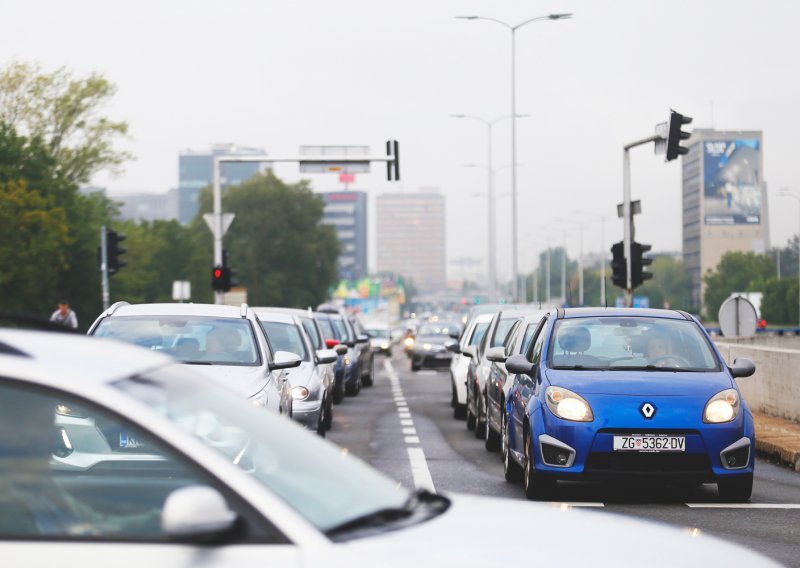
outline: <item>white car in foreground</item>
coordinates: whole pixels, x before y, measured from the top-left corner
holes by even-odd
[[[481,566],[526,565],[534,558],[542,566],[716,566],[725,558],[739,565],[769,566],[771,561],[737,545],[637,520],[517,501],[409,492],[333,444],[274,414],[265,412],[224,387],[198,376],[195,370],[161,354],[106,339],[0,329],[0,555],[4,566],[140,567],[144,566],[333,567]],[[498,519],[526,534],[518,547],[513,532],[498,533],[498,539],[463,539],[480,519]],[[55,466],[62,460],[72,460],[77,468],[65,470]],[[116,460],[118,453],[137,454],[143,459]],[[80,462],[90,452],[93,459]]]

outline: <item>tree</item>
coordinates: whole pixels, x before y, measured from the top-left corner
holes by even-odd
[[[764,289],[764,294],[761,303],[761,317],[771,324],[799,325],[798,320],[798,280],[796,276],[782,279],[773,278],[768,280]]]
[[[696,311],[696,307],[692,306],[691,289],[691,280],[686,271],[682,261],[666,255],[661,255],[655,257],[648,270],[653,274],[653,278],[647,281],[634,292],[638,296],[648,296],[651,308],[663,308],[678,309],[690,311]]]
[[[131,158],[131,154],[113,149],[114,140],[127,134],[127,123],[114,121],[102,115],[101,109],[115,94],[116,88],[100,74],[93,73],[85,77],[77,77],[64,66],[50,73],[44,73],[39,65],[14,62],[0,71],[0,121],[29,138],[41,140],[55,163],[56,175],[76,185],[88,182],[93,174],[104,169],[118,171],[122,163]]]
[[[757,291],[763,291],[768,280],[775,274],[775,265],[771,258],[751,252],[729,252],[724,255],[715,269],[709,271],[702,277],[706,287],[704,299],[706,318],[710,320],[716,320],[721,305],[732,292]]]
[[[327,297],[329,289],[338,281],[338,258],[340,246],[334,227],[321,223],[324,207],[322,199],[311,191],[308,182],[302,181],[296,184],[285,184],[270,171],[266,174],[255,176],[239,185],[228,188],[223,198],[224,210],[236,214],[235,220],[225,237],[225,247],[229,252],[230,265],[238,271],[238,278],[248,291],[248,302],[253,305],[280,305],[304,308],[317,305]],[[193,227],[195,231],[199,229],[201,214],[211,210],[211,193],[208,187],[201,197],[201,208]],[[205,266],[209,275],[211,264],[209,239],[208,260]]]

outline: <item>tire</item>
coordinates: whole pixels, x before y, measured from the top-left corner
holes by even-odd
[[[325,414],[325,419],[323,423],[323,428],[324,426],[325,431],[329,431],[331,429],[333,420],[333,409],[332,400],[326,398],[326,402],[327,408]]]
[[[452,393],[451,404],[453,408],[453,418],[459,420],[463,420],[466,416],[466,405],[458,402],[457,394],[457,390],[454,382],[452,382]]]
[[[501,435],[494,431],[491,427],[488,418],[488,412],[487,417],[485,423],[485,432],[484,441],[485,449],[489,452],[497,452],[501,447]]]
[[[718,479],[718,493],[722,501],[730,503],[744,503],[749,501],[752,493],[753,477],[753,473],[747,475],[739,476],[729,479]]]
[[[416,372],[420,370],[421,368],[421,366],[419,364],[415,363],[413,357],[412,359],[411,366],[411,370],[412,372]]]
[[[513,457],[509,445],[510,435],[508,419],[504,412],[503,417],[503,432],[501,440],[501,452],[503,460],[503,468],[505,480],[510,483],[518,483],[522,478],[522,469]]]
[[[477,439],[481,439],[485,437],[486,433],[487,424],[484,411],[484,418],[485,419],[481,420],[480,398],[476,393],[475,398],[475,404],[477,412],[476,419],[475,436]]]
[[[468,430],[475,430],[476,426],[476,418],[468,406],[466,408],[466,425]]]
[[[533,461],[532,450],[529,436],[526,432],[525,441],[525,465],[523,473],[523,479],[525,495],[530,500],[551,500],[556,490],[556,480],[545,478],[536,473]]]
[[[345,391],[347,395],[355,397],[359,394],[361,387],[361,378],[359,373],[355,373],[355,375],[351,381],[346,385]]]
[[[374,356],[370,357],[369,369],[369,373],[363,377],[362,382],[364,387],[369,387],[373,386],[374,382]]]
[[[344,387],[342,383],[338,383],[334,385],[332,401],[335,404],[339,404],[343,401],[345,393],[344,392]]]

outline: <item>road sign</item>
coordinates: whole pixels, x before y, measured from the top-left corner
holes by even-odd
[[[172,290],[172,299],[176,301],[182,301],[191,299],[191,281],[173,281]]]
[[[222,213],[222,236],[226,233],[230,227],[236,215],[232,213]],[[213,235],[215,229],[213,224],[214,220],[214,214],[208,213],[203,215],[203,218]]]
[[[631,201],[631,215],[641,214],[642,211],[641,206],[641,200]],[[619,218],[623,218],[624,214],[624,203],[617,204],[617,212]]]
[[[756,334],[757,320],[757,313],[755,308],[749,300],[741,296],[736,296],[726,299],[720,308],[718,318],[722,334],[727,337],[751,337]]]

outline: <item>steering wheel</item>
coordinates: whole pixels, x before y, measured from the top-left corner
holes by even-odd
[[[658,364],[663,362],[672,361],[677,362],[677,366],[690,367],[690,365],[688,361],[682,357],[674,354],[668,354],[670,355],[665,355],[654,358],[649,364],[659,367],[666,367],[669,365]]]

